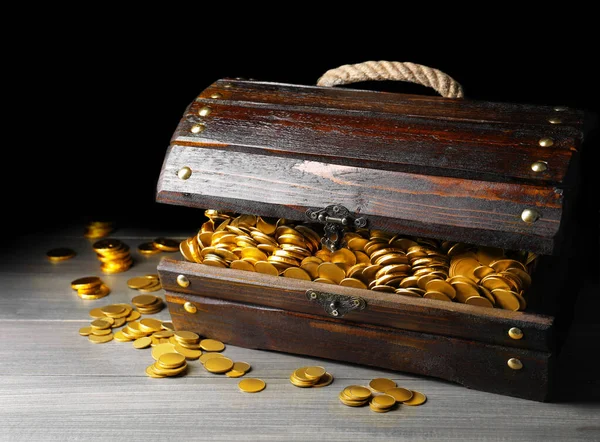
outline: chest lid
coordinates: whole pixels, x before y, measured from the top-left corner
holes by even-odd
[[[481,102],[468,100],[226,79],[217,81],[201,93],[186,111],[172,138],[158,182],[157,202],[301,220],[306,219],[306,211],[338,205],[367,220],[369,227],[420,236],[550,254],[556,251],[565,204],[570,195],[575,159],[582,140],[583,112],[543,106]]]

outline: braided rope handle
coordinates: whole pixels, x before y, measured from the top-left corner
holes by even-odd
[[[373,80],[377,81],[390,80],[411,82],[432,88],[445,98],[460,98],[464,97],[462,86],[450,76],[439,70],[425,66],[408,62],[368,61],[359,64],[345,65],[327,71],[317,82],[317,86],[335,86]]]

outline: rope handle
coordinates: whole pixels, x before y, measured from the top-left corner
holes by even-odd
[[[390,80],[411,82],[432,88],[442,96],[446,98],[464,98],[463,90],[461,85],[450,76],[439,70],[422,65],[409,62],[369,61],[358,64],[345,65],[329,70],[319,78],[317,85],[331,87],[365,81],[379,81]]]

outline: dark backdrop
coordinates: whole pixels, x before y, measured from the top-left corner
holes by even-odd
[[[156,26],[137,21],[73,22],[42,32],[30,49],[20,55],[30,77],[18,87],[24,109],[12,111],[25,127],[8,129],[19,137],[9,149],[14,156],[2,176],[8,207],[4,220],[12,233],[47,231],[70,224],[80,225],[89,219],[114,219],[121,225],[166,228],[196,228],[202,214],[197,210],[158,204],[154,201],[156,183],[168,143],[187,105],[208,85],[224,76],[313,85],[323,72],[338,65],[369,60],[411,61],[443,70],[463,84],[467,97],[471,99],[572,106],[597,112],[597,74],[592,67],[597,53],[588,27],[543,26],[543,22],[528,22],[529,33],[523,32],[523,25],[506,21],[495,25],[483,19],[478,27],[457,25],[451,28],[425,27],[427,33],[409,31],[406,23],[383,35],[351,27],[325,34],[328,23],[310,24],[288,29],[263,26],[253,20],[248,28],[225,26],[202,15],[197,24],[181,31],[184,26],[167,21]],[[410,93],[435,94],[426,88],[404,84],[379,83],[358,86]],[[590,194],[586,199],[590,206],[587,223],[597,225],[597,206]],[[584,171],[590,176],[587,186],[597,186],[595,167],[588,161]]]

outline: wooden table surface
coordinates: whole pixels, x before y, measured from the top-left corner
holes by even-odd
[[[28,236],[19,241],[19,247],[0,251],[0,441],[128,440],[268,440],[272,441],[421,440],[485,441],[490,440],[545,441],[600,440],[600,401],[591,393],[597,391],[599,377],[594,355],[577,350],[587,342],[597,342],[600,335],[597,324],[581,323],[574,328],[562,358],[570,369],[561,378],[561,389],[570,394],[558,403],[540,403],[469,390],[457,385],[430,378],[305,357],[227,346],[225,354],[235,360],[243,360],[252,364],[251,376],[265,380],[268,388],[259,394],[244,394],[237,389],[237,380],[207,373],[198,361],[190,361],[187,376],[154,380],[145,375],[144,369],[153,362],[149,349],[135,350],[130,343],[112,342],[96,346],[78,334],[78,329],[90,323],[89,310],[112,303],[128,303],[137,292],[128,288],[125,282],[131,277],[155,272],[161,256],[143,257],[135,251],[137,245],[160,235],[181,239],[192,232],[158,232],[121,229],[113,234],[132,247],[135,264],[128,272],[115,275],[102,275],[90,241],[82,237],[82,230]],[[427,403],[419,407],[405,407],[385,414],[376,414],[365,408],[352,408],[341,405],[337,397],[339,391],[349,384],[366,384],[374,377],[390,377],[401,386],[421,391],[429,397]],[[331,386],[319,389],[299,389],[290,384],[289,375],[296,367],[313,364],[324,365],[336,378]],[[100,275],[113,292],[107,297],[94,301],[80,300],[70,287],[70,281],[88,275]],[[45,251],[58,246],[74,248],[77,257],[54,265],[46,260]],[[168,321],[170,313],[165,309],[154,317]]]

